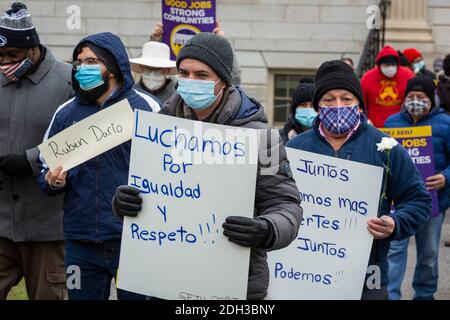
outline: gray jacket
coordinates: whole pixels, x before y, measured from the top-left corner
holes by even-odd
[[[269,273],[266,252],[288,246],[296,238],[302,217],[302,210],[300,203],[299,193],[291,172],[285,149],[277,130],[269,130],[263,107],[253,99],[247,97],[239,87],[231,87],[227,90],[225,103],[218,107],[209,122],[239,127],[262,129],[262,134],[275,135],[273,140],[267,138],[267,143],[261,143],[259,153],[263,155],[279,152],[279,156],[276,163],[263,164],[260,156],[257,175],[255,201],[254,216],[263,218],[270,223],[273,232],[268,242],[261,248],[255,248],[251,250],[247,295],[247,299],[263,299],[266,295],[269,282]],[[195,117],[185,105],[180,113],[180,105],[184,105],[179,95],[177,94],[166,102],[160,113],[180,117],[182,113],[184,118],[195,119]],[[265,174],[262,170],[269,169],[268,165],[274,168],[273,174]]]
[[[1,74],[0,79],[0,155],[15,154],[23,154],[24,150],[34,172],[22,177],[8,177],[0,172],[0,237],[19,242],[26,241],[50,241],[63,240],[62,229],[62,197],[49,198],[42,193],[36,180],[38,151],[36,147],[41,143],[53,115],[58,107],[73,96],[73,91],[71,87],[71,66],[57,61],[47,48],[45,56],[37,70],[33,73],[16,82],[11,82]]]

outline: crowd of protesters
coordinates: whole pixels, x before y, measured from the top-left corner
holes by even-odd
[[[119,262],[123,217],[135,218],[142,209],[139,190],[127,185],[131,141],[124,143],[67,171],[61,166],[51,171],[37,148],[39,144],[87,117],[126,98],[132,108],[175,117],[231,126],[261,129],[272,135],[263,106],[241,89],[239,66],[231,45],[219,26],[211,33],[200,33],[187,42],[175,60],[171,60],[169,47],[161,41],[164,29],[161,23],[155,26],[139,57],[129,58],[120,37],[107,32],[87,36],[74,46],[71,65],[56,60],[50,49],[42,44],[26,6],[16,2],[0,18],[0,198],[0,300],[5,299],[12,288],[24,278],[29,299],[105,300],[109,298],[111,281],[116,275]],[[377,217],[368,220],[367,229],[374,239],[368,265],[378,265],[381,271],[381,287],[374,290],[364,287],[361,299],[401,299],[400,289],[405,271],[409,238],[416,237],[417,259],[413,283],[416,299],[433,299],[438,285],[438,253],[442,225],[450,200],[450,55],[435,62],[433,72],[427,69],[421,52],[413,47],[401,51],[386,45],[378,55],[375,66],[359,79],[354,71],[353,60],[346,56],[322,63],[314,77],[301,79],[293,94],[286,124],[276,132],[280,138],[259,148],[278,151],[280,156],[273,175],[257,175],[254,217],[229,216],[223,224],[223,234],[232,242],[251,249],[247,299],[263,299],[267,295],[269,276],[266,252],[286,247],[297,237],[302,219],[301,200],[287,158],[284,146],[382,167],[390,160],[392,174],[383,176],[388,190],[382,199]],[[378,151],[374,144],[386,136],[377,128],[410,127],[431,125],[436,173],[423,181],[405,148],[399,146],[392,150],[391,158]],[[81,288],[66,288],[67,268],[74,265],[81,269]],[[118,298],[137,300],[154,298],[118,289]],[[430,192],[437,189],[440,214],[432,217]]]

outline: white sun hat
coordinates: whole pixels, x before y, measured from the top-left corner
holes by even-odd
[[[153,41],[151,41],[144,44],[142,51],[142,56],[138,58],[129,59],[133,71],[138,73],[142,71],[142,66],[147,66],[153,68],[170,68],[172,73],[176,73],[176,61],[170,60],[170,50],[169,46],[164,43]]]

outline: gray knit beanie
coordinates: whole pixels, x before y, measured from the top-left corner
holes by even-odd
[[[228,84],[231,83],[233,63],[233,51],[231,45],[228,40],[221,36],[210,33],[199,33],[189,40],[180,51],[176,62],[177,70],[179,68],[181,61],[187,58],[198,60],[206,64],[215,71],[222,80]]]

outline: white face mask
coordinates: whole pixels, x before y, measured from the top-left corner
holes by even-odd
[[[144,70],[142,74],[142,81],[145,87],[149,89],[150,90],[155,91],[163,87],[163,86],[166,82],[166,77],[162,72],[158,71],[154,71]]]
[[[397,65],[381,65],[381,71],[386,77],[390,78],[394,77],[397,73],[398,68]]]

